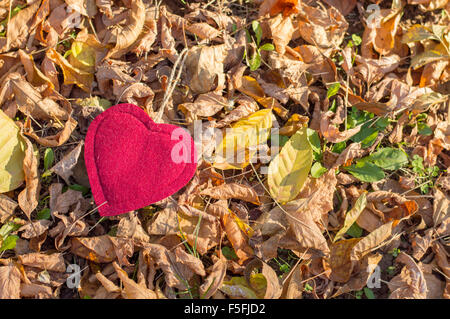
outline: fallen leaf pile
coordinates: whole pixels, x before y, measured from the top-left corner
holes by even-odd
[[[348,298],[450,298],[449,238],[450,188],[450,1],[444,0],[321,0],[122,1],[101,0],[0,0],[0,298],[142,298],[146,299],[203,298],[305,298],[309,299]],[[84,164],[84,140],[91,120],[111,106],[122,102],[140,105],[155,122],[176,124],[187,129],[196,139],[200,157],[196,174],[186,187],[161,202],[118,216],[101,218],[96,210]]]

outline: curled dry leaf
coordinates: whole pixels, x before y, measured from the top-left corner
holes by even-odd
[[[156,293],[136,283],[136,282],[129,278],[127,273],[122,269],[120,267],[116,262],[113,262],[114,268],[123,285],[123,290],[121,291],[122,295],[125,299],[156,299]]]
[[[253,249],[249,246],[247,237],[244,233],[240,228],[233,214],[229,213],[223,215],[221,219],[226,234],[228,239],[231,243],[237,256],[239,259],[239,263],[242,264],[245,260],[249,259],[253,254]]]
[[[133,242],[127,239],[116,238],[107,235],[92,237],[71,237],[71,252],[78,256],[97,263],[108,263],[118,259],[119,263],[123,265],[129,265],[127,258],[133,254]]]
[[[124,27],[118,26],[113,28],[108,36],[108,43],[115,43],[115,46],[108,53],[106,57],[109,58],[118,58],[129,51],[129,49],[135,42],[138,38],[144,26],[145,18],[145,8],[144,4],[142,0],[130,1],[131,7],[129,11],[129,16]]]
[[[178,105],[178,109],[184,113],[187,120],[190,121],[196,120],[199,117],[207,117],[214,116],[218,112],[228,105],[226,99],[217,92],[211,92],[204,94],[200,94],[197,98],[194,103],[185,103]]]
[[[231,199],[231,198],[244,200],[245,201],[250,202],[256,205],[260,205],[260,201],[257,193],[252,187],[245,185],[234,183],[224,184],[214,187],[205,189],[200,192],[200,195],[204,195],[209,196],[216,199]]]
[[[264,262],[258,259],[254,259],[248,263],[244,272],[245,277],[249,285],[252,286],[252,283],[250,279],[251,274],[254,269],[261,269],[261,273],[264,277],[266,281],[266,288],[263,299],[278,299],[282,293],[282,289],[280,284],[279,279],[275,271],[268,265]]]
[[[25,189],[21,191],[18,197],[18,202],[21,209],[26,214],[29,219],[31,219],[31,214],[38,205],[39,197],[40,186],[38,170],[38,160],[36,155],[32,144],[27,138],[23,137],[23,138],[27,145],[25,152],[25,156],[23,162],[23,169],[25,177],[25,181],[26,185]]]
[[[390,281],[388,285],[391,292],[389,299],[425,299],[427,291],[426,281],[422,270],[411,257],[403,252],[401,252],[396,259],[397,262],[400,262],[405,265],[402,269],[400,274],[396,276]]]
[[[202,284],[199,289],[200,294],[202,299],[208,299],[214,295],[221,286],[225,277],[227,269],[227,262],[225,257],[221,256],[213,265],[208,276]]]
[[[42,253],[30,253],[28,254],[20,255],[18,258],[21,264],[27,266],[43,269],[50,271],[61,272],[66,272],[66,267],[63,256],[61,253],[46,254]]]
[[[39,221],[31,222],[21,227],[18,231],[24,231],[24,233],[22,233],[22,237],[28,239],[40,236],[41,235],[48,230],[49,226],[52,222],[48,220],[37,220]]]
[[[222,88],[225,82],[223,65],[226,55],[226,49],[225,45],[218,45],[214,46],[197,46],[192,48],[188,51],[185,63],[187,73],[189,76],[189,86],[192,91],[197,94],[210,92],[215,89]]]
[[[40,5],[40,1],[33,1],[28,7],[24,9],[19,11],[16,15],[12,17],[8,23],[6,36],[7,40],[6,46],[0,49],[1,52],[8,51],[11,49],[24,47],[29,35],[32,30],[33,22],[36,12]]]
[[[348,24],[340,12],[336,8],[331,7],[326,10],[317,7],[313,7],[302,3],[301,9],[302,11],[298,18],[298,30],[302,38],[309,43],[324,49],[331,48],[337,48],[343,40],[345,32],[348,28]]]
[[[346,131],[340,132],[338,128],[331,123],[331,119],[334,115],[334,112],[329,111],[322,114],[320,124],[320,133],[330,142],[334,143],[338,143],[346,140],[358,133],[361,129],[361,125],[355,127]]]
[[[91,87],[94,80],[94,74],[86,72],[74,67],[62,56],[58,52],[52,48],[47,50],[46,56],[49,57],[47,58],[56,64],[62,69],[64,77],[64,84],[76,84],[82,89],[87,92],[91,92]]]
[[[73,171],[78,161],[80,155],[83,148],[84,143],[82,140],[77,146],[63,157],[63,159],[53,166],[50,170],[51,171],[62,177],[67,184],[70,185],[69,178],[73,175]]]

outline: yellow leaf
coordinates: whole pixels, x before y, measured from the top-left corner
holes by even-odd
[[[0,109],[0,193],[8,192],[20,186],[24,180],[23,163],[26,145],[24,140],[20,135],[20,131],[16,124],[2,111]]]
[[[357,200],[351,210],[347,213],[345,217],[344,226],[339,230],[334,239],[333,242],[335,242],[343,236],[358,218],[361,213],[364,209],[367,203],[366,194],[366,192],[363,192]]]
[[[294,199],[301,190],[308,176],[312,163],[312,149],[307,138],[306,130],[306,126],[305,126],[296,132],[284,146],[279,154],[273,159],[269,165],[268,174],[268,183],[270,192],[274,199],[282,203],[288,202]]]
[[[234,218],[238,226],[249,238],[253,236],[254,232],[254,230],[246,223],[239,218],[235,213],[230,210],[228,211],[231,213]]]
[[[62,56],[56,51],[52,48],[47,49],[47,56],[50,60],[58,65],[62,69],[64,77],[64,84],[75,84],[85,91],[90,92],[91,87],[94,80],[94,74],[83,71],[73,66]]]
[[[222,140],[216,149],[216,156],[213,166],[220,169],[240,169],[244,168],[248,165],[250,160],[256,153],[258,145],[266,142],[270,135],[270,129],[272,126],[272,114],[271,109],[265,109],[254,113],[248,117],[240,120],[233,125],[231,129],[227,129]]]
[[[71,53],[69,56],[69,61],[72,66],[78,69],[92,74],[95,70],[95,59],[96,49],[83,42],[73,41],[71,48]]]
[[[224,293],[231,297],[238,298],[254,299],[258,299],[257,295],[249,286],[247,282],[244,277],[232,277],[229,281],[225,281],[220,289]],[[255,274],[252,276],[258,275],[264,279],[266,279],[260,274]],[[259,279],[261,278],[256,278]]]

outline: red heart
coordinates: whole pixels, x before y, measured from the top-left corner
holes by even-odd
[[[108,109],[96,117],[89,127],[85,142],[85,161],[92,192],[101,216],[112,216],[138,209],[168,197],[186,185],[195,173],[197,156],[193,139],[186,130],[174,125],[164,124],[156,124],[142,109],[132,104],[119,104]]]

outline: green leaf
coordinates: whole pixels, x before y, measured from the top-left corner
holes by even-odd
[[[346,167],[346,170],[355,177],[364,182],[374,182],[384,179],[385,175],[382,169],[376,165],[367,161],[360,161],[355,165],[351,165],[353,166]]]
[[[255,71],[256,70],[260,67],[261,63],[261,57],[259,53],[260,52],[255,51],[253,55],[253,56],[249,62],[249,66],[251,71]]]
[[[327,170],[325,167],[324,168],[320,162],[315,162],[311,168],[311,176],[314,178],[318,178],[324,174],[324,173],[328,171]]]
[[[368,299],[376,299],[374,294],[372,290],[366,287],[364,287],[364,293]]]
[[[307,137],[313,151],[317,153],[321,153],[321,142],[318,134],[315,130],[308,128],[307,129]]]
[[[267,43],[263,45],[258,49],[260,50],[269,51],[273,51],[275,49],[274,45],[270,43]]]
[[[307,178],[311,168],[313,156],[313,152],[307,137],[307,133],[306,126],[296,131],[296,132],[271,162],[268,169],[268,180],[269,190],[274,199],[282,203],[288,202],[296,197],[302,188]]]
[[[356,221],[352,226],[348,229],[346,234],[354,238],[359,238],[361,237],[363,233],[363,229],[357,225]]]
[[[362,148],[370,147],[375,141],[378,135],[379,130],[378,129],[375,125],[371,126],[371,122],[364,124],[361,128],[359,132],[350,138],[351,141],[358,143],[360,142]]]
[[[15,221],[10,221],[2,226],[0,229],[0,237],[5,238],[12,232],[18,230],[21,226],[22,225],[14,222]]]
[[[328,88],[327,93],[327,97],[328,99],[333,96],[337,94],[339,90],[341,85],[338,82],[333,84]]]
[[[429,136],[433,134],[433,132],[431,128],[428,125],[424,123],[418,123],[418,132],[420,135]]]
[[[255,34],[256,38],[257,45],[258,47],[261,41],[263,32],[259,22],[255,20],[255,21],[252,22],[252,28]]]
[[[83,193],[83,195],[86,195],[90,190],[89,188],[78,184],[74,184],[69,186],[68,187],[68,188],[73,190],[78,191]]]
[[[17,239],[20,238],[16,235],[9,235],[5,240],[4,239],[0,248],[0,253],[6,250],[10,249],[14,249],[16,245]]]
[[[46,148],[45,152],[44,153],[44,170],[46,171],[52,166],[54,159],[54,153],[52,149],[53,148]]]
[[[340,142],[333,145],[332,150],[332,152],[341,154],[343,150],[344,151],[346,147],[346,142],[344,141],[345,142]]]
[[[396,170],[404,166],[408,163],[408,158],[406,154],[402,150],[398,149],[392,148],[387,147],[387,148],[380,149],[376,152],[365,158],[367,160],[383,169],[390,170]]]
[[[46,220],[50,219],[51,215],[50,213],[50,209],[48,208],[44,208],[44,209],[38,212],[37,215],[37,219],[40,220],[44,220],[44,219]]]
[[[351,39],[352,37],[352,41],[355,46],[359,46],[362,42],[362,38],[356,34],[352,34]]]
[[[235,260],[239,259],[234,250],[234,249],[231,248],[227,246],[224,246],[222,249],[222,253],[227,259],[231,260]]]
[[[23,163],[26,146],[24,139],[21,137],[19,127],[0,109],[0,193],[8,192],[15,189],[21,185],[24,180]]]

